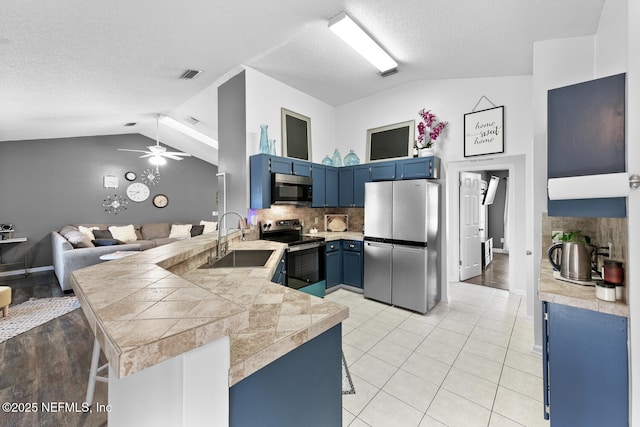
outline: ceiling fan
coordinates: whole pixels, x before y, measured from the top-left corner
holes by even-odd
[[[157,166],[166,164],[166,159],[178,160],[182,160],[183,157],[189,157],[192,155],[187,153],[174,151],[167,151],[167,148],[160,145],[159,142],[159,133],[158,129],[159,123],[159,114],[156,118],[156,145],[147,146],[147,150],[143,150],[120,148],[117,150],[122,151],[126,151],[143,153],[139,158],[149,158],[151,164],[153,164]]]

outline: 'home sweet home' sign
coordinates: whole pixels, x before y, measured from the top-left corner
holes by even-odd
[[[468,113],[464,115],[464,156],[467,157],[490,154],[504,153],[504,106],[501,106],[476,112]]]

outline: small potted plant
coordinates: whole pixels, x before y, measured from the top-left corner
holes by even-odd
[[[419,115],[422,120],[417,124],[418,134],[416,145],[415,143],[416,148],[419,152],[420,157],[423,157],[433,155],[434,151],[434,144],[448,123],[449,122],[443,121],[437,122],[435,114],[431,113],[431,110],[425,110],[424,108],[419,111]]]

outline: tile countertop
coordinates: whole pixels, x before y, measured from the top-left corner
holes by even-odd
[[[326,241],[341,240],[356,240],[363,241],[364,237],[364,234],[360,232],[352,232],[348,231],[346,232],[320,232],[312,234],[308,233],[304,235],[311,236],[324,237]]]
[[[349,316],[347,307],[270,282],[286,247],[284,244],[259,240],[242,242],[233,239],[229,249],[274,249],[273,253],[264,267],[199,269],[217,243],[217,233],[184,240],[144,251],[138,254],[73,271],[71,282],[85,315],[113,370],[121,378],[226,336],[230,339],[231,365],[229,376],[229,387],[343,321]]]
[[[541,300],[594,311],[626,317],[629,317],[629,309],[626,303],[622,301],[610,302],[597,299],[595,295],[595,287],[591,286],[585,286],[564,281],[554,278],[553,273],[553,269],[548,260],[544,259],[541,262],[541,274],[538,294]]]

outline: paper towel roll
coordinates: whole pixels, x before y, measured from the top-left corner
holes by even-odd
[[[622,173],[606,174],[559,178],[548,179],[548,194],[550,200],[590,199],[597,198],[603,198],[624,197],[628,196],[630,188],[628,173]]]

